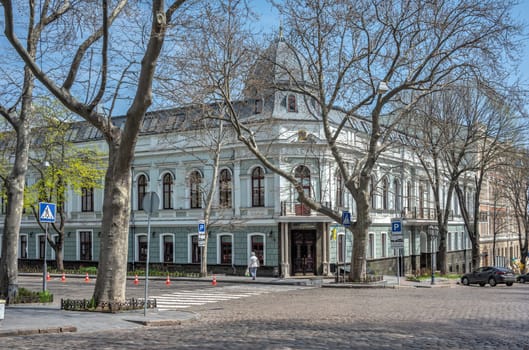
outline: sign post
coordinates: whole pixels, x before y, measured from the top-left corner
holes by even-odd
[[[56,203],[51,203],[39,202],[39,219],[40,223],[45,223],[44,249],[43,262],[43,292],[47,291],[47,251],[48,229],[49,223],[54,223],[56,216]]]
[[[200,248],[200,253],[201,273],[204,269],[203,263],[204,259],[203,254],[204,254],[204,250],[206,235],[206,228],[205,221],[203,220],[199,220],[198,223],[198,244]]]
[[[404,243],[402,229],[402,221],[399,217],[391,220],[391,240],[392,248],[397,251],[397,268],[396,272],[398,285],[400,285],[401,263],[401,251],[404,247]]]
[[[351,226],[351,215],[349,211],[343,211],[342,214],[342,224],[344,227],[344,240],[343,249],[344,269],[344,273],[343,278],[344,284],[346,280],[346,257],[347,249],[346,251],[347,241],[347,230],[346,228]]]
[[[144,317],[146,316],[147,304],[148,292],[149,270],[150,248],[151,225],[150,222],[152,214],[158,212],[159,204],[160,200],[158,194],[155,192],[150,192],[145,194],[145,196],[142,201],[143,209],[148,215],[147,247],[146,266],[145,273],[145,284],[144,299]]]

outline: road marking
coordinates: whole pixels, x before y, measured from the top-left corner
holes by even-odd
[[[198,306],[206,304],[239,299],[269,293],[288,291],[307,287],[293,286],[258,286],[254,287],[238,286],[223,286],[225,287],[205,288],[193,290],[181,290],[170,293],[166,293],[152,297],[156,299],[158,310],[163,311],[187,308],[194,306]]]

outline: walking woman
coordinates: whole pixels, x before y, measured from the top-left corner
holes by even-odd
[[[255,253],[256,252],[251,252],[251,255],[249,261],[248,268],[253,281],[254,280],[256,279],[256,275],[257,269],[259,266],[259,261]]]

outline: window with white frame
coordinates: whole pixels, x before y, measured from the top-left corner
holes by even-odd
[[[251,176],[252,198],[252,207],[264,207],[265,203],[264,202],[264,195],[265,191],[264,180],[264,172],[263,168],[258,166],[252,170]]]
[[[84,261],[88,261],[92,260],[92,232],[90,231],[79,231],[79,259]]]
[[[394,193],[394,209],[397,211],[401,211],[402,202],[401,193],[400,183],[396,178],[393,183]]]
[[[143,210],[143,199],[145,198],[147,187],[147,178],[145,175],[141,175],[138,177],[137,184],[137,201],[138,199],[137,206],[138,210]]]
[[[190,175],[190,207],[193,208],[202,208],[202,188],[201,190],[202,182],[202,175],[197,171],[193,171]]]
[[[382,233],[381,236],[381,257],[386,257],[387,255],[387,235],[386,233]]]
[[[20,237],[20,250],[19,257],[22,259],[27,259],[28,257],[28,238],[27,234],[21,234]]]
[[[262,267],[264,264],[264,235],[260,234],[254,234],[250,236],[250,251],[248,254],[248,258],[250,256],[250,252],[254,252],[259,260],[259,263]]]
[[[231,172],[227,169],[222,169],[219,175],[219,204],[220,208],[232,208],[232,179]]]
[[[219,239],[220,257],[220,264],[229,264],[231,265],[233,261],[232,259],[233,255],[233,240],[232,235],[224,234],[220,235]]]
[[[162,236],[162,247],[163,251],[162,252],[163,262],[168,263],[170,263],[174,261],[174,238],[172,234],[165,234],[163,235]]]
[[[369,256],[367,256],[371,259],[374,259],[375,257],[375,237],[374,233],[370,233],[368,236],[368,252]]]
[[[191,247],[190,245],[191,253],[191,261],[189,262],[197,264],[201,262],[201,253],[202,253],[198,240],[198,235],[191,235]]]
[[[389,208],[389,182],[387,178],[388,177],[384,177],[382,181],[382,209],[384,210],[388,210]]]
[[[163,177],[163,209],[173,209],[172,201],[173,189],[173,178],[172,174],[168,173],[166,173]]]

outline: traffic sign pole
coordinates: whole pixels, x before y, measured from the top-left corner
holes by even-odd
[[[43,260],[43,292],[47,291],[47,257],[48,231],[49,223],[54,223],[56,216],[56,203],[51,203],[39,202],[39,219],[38,219],[40,223],[45,223],[44,249]]]

